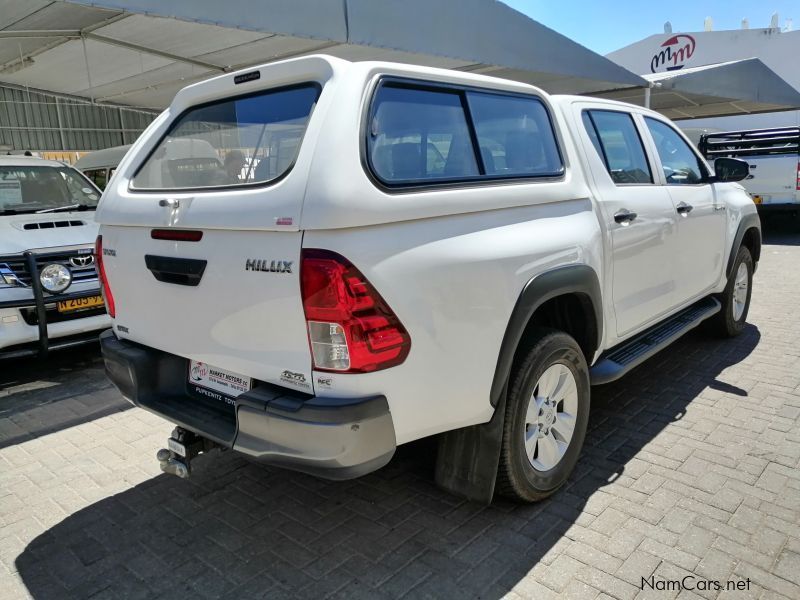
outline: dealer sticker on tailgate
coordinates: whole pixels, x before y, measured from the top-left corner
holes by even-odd
[[[190,361],[189,378],[190,383],[221,393],[228,397],[235,398],[251,389],[252,382],[251,378],[212,366],[202,362],[194,361]]]

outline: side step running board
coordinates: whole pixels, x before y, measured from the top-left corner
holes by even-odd
[[[595,385],[613,382],[661,350],[708,318],[720,311],[722,305],[715,298],[707,297],[688,307],[655,326],[639,334],[604,353],[590,370],[591,384]]]

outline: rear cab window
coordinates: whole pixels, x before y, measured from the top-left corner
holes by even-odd
[[[643,145],[631,113],[598,109],[583,110],[581,116],[585,128],[593,145],[600,156],[614,184],[653,184],[653,177]]]
[[[368,118],[366,149],[368,168],[379,182],[390,187],[430,185],[510,178],[560,177],[564,171],[563,161],[556,141],[550,116],[543,103],[534,96],[446,86],[402,80],[385,79],[379,85],[374,95]]]
[[[276,181],[288,173],[296,159],[305,130],[321,90],[319,84],[309,83],[258,92],[191,107],[175,120],[131,180],[131,189],[144,191],[197,190],[244,186],[261,185]]]

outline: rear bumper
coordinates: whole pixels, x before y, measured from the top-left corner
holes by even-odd
[[[787,203],[774,203],[760,204],[756,205],[757,210],[760,215],[783,214],[790,213],[797,215],[800,215],[800,203],[785,202]]]
[[[385,465],[393,456],[396,446],[393,423],[386,398],[382,396],[359,398],[330,398],[310,396],[260,382],[249,392],[239,396],[231,406],[215,400],[203,401],[187,394],[187,359],[116,338],[112,331],[108,331],[99,336],[107,375],[129,401],[214,442],[265,462],[331,479],[351,479],[373,471]]]

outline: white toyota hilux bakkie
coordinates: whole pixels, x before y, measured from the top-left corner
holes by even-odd
[[[103,306],[94,260],[94,247],[97,231],[93,213],[102,193],[80,172],[62,163],[29,156],[0,156],[0,359],[47,355],[49,351],[68,348],[85,343],[96,343],[100,330],[110,327],[110,321]]]
[[[398,445],[439,434],[436,481],[447,490],[488,502],[496,492],[525,502],[547,497],[565,481],[581,453],[590,407],[590,386],[615,380],[701,322],[718,335],[735,336],[743,330],[761,244],[760,224],[752,201],[737,182],[747,175],[747,163],[729,158],[716,160],[716,174],[668,119],[640,107],[586,97],[552,96],[523,83],[434,68],[309,56],[224,75],[184,88],[129,152],[99,205],[98,268],[114,329],[100,336],[107,372],[126,398],[178,425],[158,457],[164,471],[187,478],[193,457],[216,447],[229,448],[259,460],[333,479],[355,478],[386,465]]]

